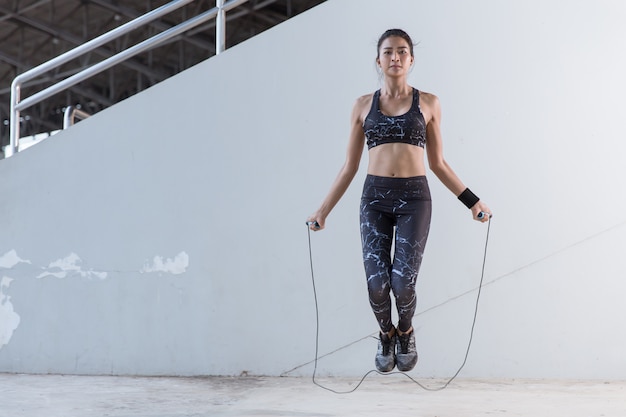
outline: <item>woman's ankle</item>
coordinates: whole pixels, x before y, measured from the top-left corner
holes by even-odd
[[[394,336],[394,335],[398,333],[398,331],[393,325],[392,328],[387,332],[383,332],[381,329],[381,334],[385,334],[386,336],[390,338]]]
[[[397,330],[398,335],[403,336],[401,335],[410,334],[413,330],[413,326],[411,326],[408,330],[404,331],[401,331],[398,327]]]

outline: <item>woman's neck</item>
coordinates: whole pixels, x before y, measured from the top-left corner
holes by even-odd
[[[405,96],[412,93],[412,88],[407,82],[405,78],[401,79],[392,79],[386,78],[383,86],[381,89],[381,95],[386,95],[392,97],[400,97]]]

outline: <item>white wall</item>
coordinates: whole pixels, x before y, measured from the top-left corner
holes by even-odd
[[[314,353],[315,317],[304,220],[318,205],[343,162],[351,106],[356,98],[379,87],[374,63],[376,39],[388,27],[403,27],[419,42],[411,84],[441,97],[446,158],[466,183],[494,209],[485,280],[471,353],[463,377],[626,378],[624,318],[626,211],[623,125],[626,60],[626,5],[618,1],[483,1],[331,0],[0,163],[0,371],[95,374],[192,375],[310,375]],[[420,358],[413,377],[450,376],[460,364],[467,344],[487,227],[471,221],[468,211],[430,174],[435,209],[430,240],[419,280],[419,310],[415,320]],[[357,209],[367,154],[361,172],[328,221],[327,230],[312,235],[320,324],[320,375],[359,376],[373,367],[376,324],[368,305],[360,254]]]

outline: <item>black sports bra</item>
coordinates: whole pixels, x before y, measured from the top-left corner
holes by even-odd
[[[363,124],[364,133],[367,140],[368,149],[382,144],[391,143],[406,143],[424,148],[426,141],[426,130],[425,121],[419,105],[419,91],[413,87],[413,98],[411,107],[407,113],[397,116],[387,116],[382,113],[379,106],[380,90],[376,91],[373,96],[371,108]]]

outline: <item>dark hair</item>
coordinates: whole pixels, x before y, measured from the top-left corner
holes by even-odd
[[[383,33],[380,37],[378,41],[377,48],[377,58],[379,58],[379,52],[382,44],[387,38],[395,36],[403,39],[407,42],[409,46],[410,54],[413,58],[414,55],[413,48],[414,45],[410,37],[404,30],[400,29],[389,29]]]

